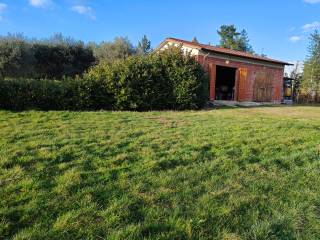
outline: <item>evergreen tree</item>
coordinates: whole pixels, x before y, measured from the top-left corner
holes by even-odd
[[[247,31],[244,29],[243,29],[240,34],[237,40],[238,42],[238,48],[242,51],[250,53],[254,53],[252,46],[251,47],[250,42]]]
[[[320,35],[319,31],[316,30],[315,32],[310,35],[310,43],[308,48],[309,54],[309,55],[304,63],[304,71],[302,81],[302,86],[305,90],[312,91],[320,91]]]
[[[199,43],[199,42],[195,36],[192,40],[193,43]]]
[[[151,49],[151,42],[147,37],[145,34],[142,39],[138,43],[137,50],[137,54],[144,55],[150,53]]]
[[[239,34],[237,31],[235,26],[233,25],[222,25],[218,31],[218,33],[220,36],[220,47],[237,50],[237,43],[236,39],[238,38]]]
[[[248,35],[245,29],[240,32],[239,33],[234,25],[222,25],[218,31],[218,33],[220,36],[220,47],[241,51],[252,53],[254,52],[252,47],[250,44],[248,36]]]

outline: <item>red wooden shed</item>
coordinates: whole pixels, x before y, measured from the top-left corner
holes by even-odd
[[[283,96],[283,87],[284,67],[291,64],[281,61],[243,52],[183,40],[172,38],[168,38],[162,42],[158,48],[160,50],[168,48],[171,45],[181,46],[183,50],[191,53],[204,68],[208,71],[210,82],[210,101],[220,100],[246,102],[266,102],[281,103]]]

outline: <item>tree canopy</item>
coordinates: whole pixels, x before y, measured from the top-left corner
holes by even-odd
[[[309,54],[304,64],[304,71],[302,81],[302,87],[307,90],[316,91],[320,91],[320,35],[319,31],[316,30],[315,32],[310,35],[310,41],[308,49]]]
[[[73,77],[76,75],[80,75],[90,67],[100,62],[110,63],[120,59],[125,59],[130,56],[135,55],[143,55],[151,52],[151,41],[145,36],[139,41],[138,46],[134,46],[127,37],[117,37],[112,41],[97,43],[93,43],[85,44],[84,42],[76,40],[70,37],[66,37],[59,33],[45,39],[29,39],[20,34],[9,34],[6,36],[0,36],[0,78],[33,78],[38,79],[42,78],[51,79],[61,79],[65,77]]]
[[[137,53],[137,54],[144,55],[150,53],[152,51],[151,46],[151,42],[147,37],[145,34],[142,39],[138,42],[137,51],[136,49]]]
[[[236,27],[233,25],[222,25],[218,31],[217,31],[220,37],[220,47],[226,48],[234,50],[237,50],[245,52],[254,53],[252,46],[250,44],[249,38],[246,30],[244,29],[240,32],[238,32]]]
[[[92,43],[90,44],[93,49],[95,57],[96,57],[99,62],[111,62],[117,59],[124,59],[136,53],[136,49],[127,37],[116,37],[113,41],[109,42],[101,42],[100,44]]]
[[[35,78],[60,79],[64,77],[72,77],[78,74],[82,74],[87,69],[95,63],[95,59],[92,50],[81,41],[77,41],[71,38],[64,38],[61,34],[57,34],[48,39],[40,40],[25,38],[22,34],[10,35],[0,37],[0,78]]]

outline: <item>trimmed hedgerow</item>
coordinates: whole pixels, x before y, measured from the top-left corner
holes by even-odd
[[[205,73],[201,66],[188,54],[184,54],[180,48],[172,47],[165,51],[158,53],[145,56],[139,56],[131,57],[108,64],[101,64],[93,67],[80,78],[70,79],[64,79],[63,81],[41,80],[0,80],[0,108],[15,110],[31,109],[54,110],[97,110],[101,109],[110,110],[135,110],[140,111],[151,110],[174,109],[180,110],[185,109],[195,109],[203,107],[207,100],[207,87],[208,81]]]
[[[4,109],[13,110],[38,109],[41,110],[87,110],[112,109],[112,105],[108,98],[109,94],[105,91],[104,82],[92,80],[88,81],[84,79],[67,79],[63,81],[43,80],[18,79],[14,80],[0,80],[0,108]]]
[[[33,108],[38,109],[48,110],[53,109],[64,109],[64,105],[65,106],[71,107],[72,103],[70,102],[72,93],[72,88],[68,81],[63,82],[59,81],[44,80],[38,81],[39,80],[19,79],[13,79],[11,80],[1,80],[0,87],[0,107],[5,109],[16,110],[21,110]]]

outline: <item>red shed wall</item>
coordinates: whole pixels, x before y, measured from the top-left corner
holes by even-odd
[[[229,60],[227,64],[226,60],[209,56],[210,57],[205,57],[202,55],[198,55],[197,58],[198,62],[203,65],[208,72],[210,80],[210,100],[215,100],[215,90],[216,68],[217,65],[222,66],[237,68],[235,92],[235,100],[240,101],[253,101],[253,97],[255,77],[256,73],[263,72],[272,77],[272,102],[280,103],[282,99],[283,80],[284,72],[284,67],[281,66],[279,67],[263,66],[258,64],[250,63],[246,63]]]

